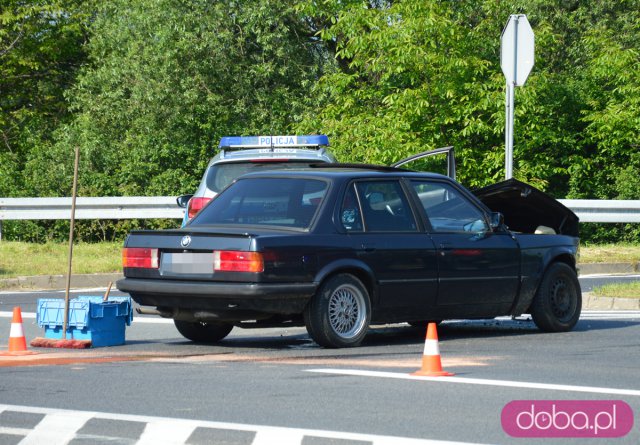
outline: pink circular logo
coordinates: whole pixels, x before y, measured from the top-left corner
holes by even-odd
[[[545,438],[614,438],[626,436],[633,427],[634,421],[632,408],[625,402],[620,400],[596,400],[588,401],[566,400],[517,400],[509,403],[502,409],[501,420],[503,430],[512,437]]]

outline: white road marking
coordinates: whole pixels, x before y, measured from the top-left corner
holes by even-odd
[[[182,422],[178,424],[167,422],[163,420],[156,420],[158,421],[148,422],[136,445],[155,445],[160,444],[169,445],[173,444],[178,445],[185,444],[197,426],[196,422],[191,424],[186,422]]]
[[[592,316],[582,317],[579,319],[583,321],[604,320],[608,320],[612,321],[617,320],[624,320],[629,321],[638,320],[640,319],[640,315],[634,316],[628,316],[622,315],[614,316],[616,315],[612,316],[608,316],[606,317],[598,316]]]
[[[28,435],[31,431],[31,430],[25,428],[21,428],[5,427],[0,426],[0,435],[13,435],[24,436]]]
[[[634,310],[626,310],[612,311],[603,310],[601,311],[583,311],[581,314],[580,319],[636,319],[640,318],[640,311]]]
[[[74,438],[76,433],[90,418],[94,417],[94,413],[88,412],[81,412],[62,411],[51,413],[45,416],[36,426],[19,444],[24,445],[61,444],[67,444]]]
[[[626,278],[640,278],[640,275],[636,274],[631,274],[619,273],[617,274],[597,274],[579,275],[579,279],[599,279],[604,277],[619,278],[621,277]]]
[[[627,315],[636,316],[640,315],[640,311],[636,310],[592,310],[588,311],[582,311],[580,315],[596,316],[619,315]]]
[[[33,319],[37,318],[35,313],[21,312],[22,318],[25,319]],[[13,312],[9,311],[3,311],[1,312],[0,313],[0,318],[12,318],[13,316]]]
[[[409,374],[349,369],[311,369],[306,372],[367,377],[430,381],[431,382],[464,384],[505,387],[534,389],[588,393],[615,395],[636,396],[640,396],[640,390],[597,387],[566,385],[502,380],[490,380],[459,377],[437,377],[415,376]]]
[[[304,436],[299,430],[292,430],[287,432],[272,430],[267,431],[258,431],[251,445],[271,445],[275,444],[282,445],[294,445],[301,444]]]
[[[256,432],[252,445],[260,445],[277,443],[286,445],[293,444],[300,445],[306,436],[330,439],[370,442],[374,445],[481,445],[473,443],[409,438],[331,431],[267,426],[161,417],[95,412],[0,404],[0,413],[4,411],[14,411],[28,413],[44,414],[45,416],[37,426],[27,434],[20,444],[31,444],[66,445],[73,439],[76,432],[91,418],[121,421],[141,422],[149,424],[136,444],[148,443],[161,444],[167,443],[184,444],[193,430],[198,427],[217,429]],[[17,432],[23,430],[14,428],[11,431]],[[155,442],[151,442],[152,437]]]

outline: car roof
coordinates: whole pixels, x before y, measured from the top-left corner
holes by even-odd
[[[213,158],[216,163],[223,162],[234,162],[247,160],[268,159],[299,160],[323,161],[328,162],[332,157],[323,149],[318,150],[300,149],[276,149],[272,150],[266,149],[225,150],[222,151]]]
[[[275,147],[273,148],[266,148],[222,149],[213,157],[209,160],[208,167],[225,163],[261,162],[260,161],[306,162],[333,163],[337,161],[332,153],[323,147],[314,149],[309,148],[293,147],[289,148],[281,147]]]
[[[298,170],[292,169],[249,173],[243,176],[252,178],[265,177],[300,177],[302,176],[311,178],[336,179],[380,178],[393,178],[404,177],[411,178],[450,179],[449,177],[437,173],[412,171],[394,167],[360,164],[321,164],[313,165],[311,169],[302,169]]]

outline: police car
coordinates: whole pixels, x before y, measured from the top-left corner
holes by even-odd
[[[236,179],[246,173],[269,170],[296,169],[304,169],[311,164],[326,163],[332,163],[336,161],[333,155],[328,151],[329,141],[326,135],[287,135],[283,136],[228,136],[222,137],[219,146],[220,152],[210,161],[197,190],[194,195],[182,195],[176,199],[179,206],[186,209],[182,227],[201,210],[208,202]]]

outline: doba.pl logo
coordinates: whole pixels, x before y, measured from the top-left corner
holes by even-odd
[[[512,437],[526,438],[608,438],[623,437],[631,431],[634,422],[632,409],[626,402],[618,400],[608,401],[601,400],[589,401],[562,400],[558,401],[546,400],[519,400],[508,403],[502,410],[501,419],[503,430]]]

